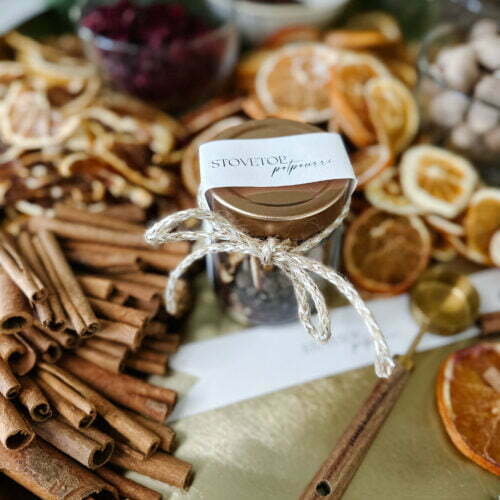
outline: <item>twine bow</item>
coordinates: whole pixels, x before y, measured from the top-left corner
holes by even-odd
[[[261,239],[255,238],[236,228],[223,216],[209,210],[204,201],[199,197],[199,205],[207,207],[180,211],[166,217],[147,230],[145,236],[146,241],[152,245],[175,241],[203,241],[202,245],[188,254],[170,274],[166,290],[166,299],[167,311],[174,315],[176,311],[175,286],[177,281],[194,262],[210,254],[234,252],[256,257],[265,266],[274,265],[289,278],[293,286],[298,306],[298,316],[307,332],[318,342],[326,342],[331,336],[330,318],[324,297],[311,275],[317,275],[335,286],[351,304],[363,320],[372,337],[376,354],[375,371],[379,377],[387,377],[391,374],[394,364],[389,352],[384,336],[372,314],[351,283],[331,268],[303,255],[318,244],[341,224],[348,213],[349,205],[345,206],[338,218],[321,232],[295,246],[290,243],[274,238]],[[176,230],[183,222],[193,218],[210,224],[211,232],[203,230],[192,231]],[[313,324],[310,301],[314,304],[317,314],[317,325]]]

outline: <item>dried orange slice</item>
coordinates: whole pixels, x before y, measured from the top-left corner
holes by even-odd
[[[319,41],[321,33],[318,29],[311,26],[303,25],[305,26],[288,26],[278,30],[265,39],[261,46],[268,48],[278,48],[290,43],[305,42],[314,42]]]
[[[384,58],[383,61],[394,76],[401,80],[406,86],[410,88],[414,88],[417,82],[417,73],[415,65],[409,63],[395,58]]]
[[[304,121],[314,123],[325,121],[331,116],[329,97],[330,68],[338,61],[338,54],[333,50],[321,44],[308,43],[287,46],[280,49],[273,55],[267,58],[260,67],[256,76],[256,94],[265,111],[270,115],[275,116],[284,113],[294,113]]]
[[[365,96],[370,116],[379,142],[386,145],[396,154],[405,149],[413,140],[417,132],[419,124],[419,118],[418,107],[412,94],[405,85],[395,78],[389,77],[377,77],[369,80],[365,87]]]
[[[200,175],[198,154],[198,150],[201,144],[211,140],[224,130],[231,127],[243,123],[244,119],[239,117],[229,117],[213,124],[195,137],[187,147],[184,153],[181,166],[181,178],[184,185],[191,195],[196,197],[198,192],[198,188],[200,181]]]
[[[260,67],[267,58],[276,51],[268,49],[258,49],[249,52],[241,58],[235,69],[235,79],[236,87],[246,92],[254,92],[255,88],[255,78]]]
[[[464,222],[465,228],[467,245],[470,249],[479,253],[490,263],[490,243],[493,236],[500,228],[500,189],[496,188],[481,188],[471,198]]]
[[[464,239],[453,235],[447,235],[446,238],[457,252],[458,254],[471,261],[480,265],[489,265],[489,259],[479,252],[468,247],[465,242]]]
[[[393,159],[391,151],[384,145],[377,144],[359,149],[350,155],[350,160],[351,162],[358,181],[357,188],[358,189],[362,187],[368,182],[373,179],[387,168],[391,164]]]
[[[379,76],[390,76],[388,69],[376,58],[367,54],[360,54],[346,51],[341,53],[339,63],[331,70],[330,102],[333,112],[336,116],[342,130],[357,147],[364,147],[376,142],[376,137],[365,98],[365,85],[371,78]]]
[[[497,230],[492,237],[490,243],[489,247],[490,257],[492,262],[496,267],[500,267],[500,230]]]
[[[417,206],[426,212],[437,214],[447,218],[454,218],[466,207],[478,181],[478,175],[470,162],[463,157],[438,147],[427,145],[418,145],[407,150],[402,157],[400,168],[401,181],[403,189],[407,197]]]
[[[480,343],[457,351],[448,356],[441,365],[436,382],[436,397],[438,410],[447,433],[453,443],[461,453],[481,467],[496,475],[500,475],[500,428],[499,424],[500,412],[500,342]]]
[[[377,31],[383,35],[388,42],[395,43],[402,39],[402,32],[396,19],[388,13],[383,11],[368,11],[350,16],[345,26],[346,28],[372,30]]]
[[[457,251],[451,244],[448,239],[441,234],[437,232],[433,234],[432,250],[431,257],[440,262],[449,262],[453,260],[457,255]]]
[[[365,188],[365,196],[372,205],[387,212],[402,215],[415,215],[419,213],[418,209],[404,194],[401,187],[399,179],[398,171],[394,166],[383,171],[374,179],[367,184]]]
[[[431,240],[430,235],[425,225],[418,216],[405,216],[387,213],[373,207],[364,212],[352,223],[347,232],[343,248],[344,262],[348,273],[354,282],[367,291],[396,294],[407,290],[416,280],[420,274],[427,266],[431,251]]]

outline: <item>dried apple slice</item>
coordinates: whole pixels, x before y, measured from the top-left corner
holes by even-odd
[[[478,175],[470,162],[463,157],[438,147],[427,145],[420,145],[407,149],[402,158],[400,168],[401,183],[405,194],[413,203],[427,213],[434,213],[452,219],[465,209],[478,181]]]

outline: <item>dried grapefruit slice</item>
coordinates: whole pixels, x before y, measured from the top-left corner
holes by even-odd
[[[394,166],[385,170],[374,179],[367,184],[365,188],[365,195],[370,203],[374,206],[387,212],[402,215],[415,215],[419,213],[418,209],[404,194],[401,187],[399,179],[398,171]]]
[[[341,53],[338,64],[331,70],[330,104],[342,130],[356,146],[361,147],[367,146],[376,142],[375,133],[365,98],[365,85],[371,78],[379,76],[390,76],[388,69],[376,58],[367,54],[360,54],[346,51]]]
[[[319,43],[303,43],[288,46],[281,48],[263,62],[256,75],[256,94],[265,111],[270,115],[275,116],[284,112],[289,113],[294,113],[304,121],[314,123],[326,121],[331,113],[329,98],[330,69],[338,61],[338,54],[333,50]]]
[[[359,149],[349,156],[358,182],[357,187],[358,189],[362,187],[368,182],[373,179],[387,168],[392,162],[393,158],[390,149],[383,145],[378,144]]]
[[[465,208],[477,184],[478,176],[470,162],[461,156],[438,147],[427,145],[420,145],[409,148],[404,154],[401,161],[400,171],[402,187],[406,195],[413,203],[424,211],[437,214],[447,218],[454,218]]]
[[[348,273],[355,283],[367,291],[396,294],[407,290],[416,280],[420,274],[426,267],[429,260],[431,249],[431,240],[430,235],[425,225],[418,216],[405,216],[387,213],[373,207],[365,211],[352,223],[347,232],[343,249],[344,261]]]
[[[436,397],[438,410],[448,436],[461,453],[481,467],[498,476],[500,471],[500,342],[480,343],[455,352],[448,356],[441,365],[436,382]]]
[[[386,145],[396,154],[405,149],[413,140],[417,132],[419,124],[419,118],[418,107],[412,94],[405,85],[395,78],[389,77],[377,77],[369,80],[365,87],[365,96],[371,120],[375,129],[379,142]]]
[[[490,253],[490,243],[493,236],[500,228],[500,189],[496,188],[481,188],[471,198],[464,222],[465,228],[467,245],[470,249],[483,255],[487,262],[491,264]]]

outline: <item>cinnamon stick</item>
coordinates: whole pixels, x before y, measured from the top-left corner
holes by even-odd
[[[164,375],[168,372],[168,368],[166,364],[142,358],[138,356],[134,355],[125,360],[125,364],[127,367],[139,372],[148,374],[153,375]]]
[[[56,362],[62,355],[62,351],[59,344],[39,330],[34,326],[29,328],[25,328],[18,334],[38,352],[43,360],[52,363]]]
[[[109,460],[114,448],[113,444],[106,446],[99,442],[92,439],[59,419],[53,418],[43,422],[39,422],[33,423],[33,427],[37,435],[42,438],[56,448],[91,470],[105,464]]]
[[[14,333],[24,327],[31,325],[33,320],[30,307],[25,296],[14,282],[10,278],[0,267],[0,333]]]
[[[133,448],[137,450],[147,457],[151,455],[157,448],[160,441],[159,437],[133,420],[111,403],[72,374],[56,366],[44,364],[43,368],[69,385],[83,397],[93,404],[103,419],[116,431],[127,440]],[[63,357],[62,361],[68,358],[79,359],[73,356]],[[105,370],[101,370],[105,373],[111,374]]]
[[[125,323],[140,328],[144,327],[148,319],[148,314],[147,312],[106,301],[99,299],[90,298],[89,301],[91,305],[99,316],[112,321],[115,321]]]
[[[69,349],[75,348],[78,344],[79,338],[75,331],[70,329],[59,330],[53,330],[48,327],[46,327],[39,323],[35,319],[34,324],[37,329],[41,330],[44,334],[52,339],[63,347]]]
[[[166,332],[167,328],[166,324],[160,321],[150,321],[144,328],[144,333],[146,336],[150,336],[156,338],[161,337],[162,339]]]
[[[33,380],[31,377],[23,377],[21,380],[21,391],[19,395],[19,401],[27,410],[32,420],[39,422],[43,422],[52,416],[52,411],[49,402],[37,384]]]
[[[121,405],[160,422],[164,421],[170,410],[175,404],[177,395],[175,391],[150,384],[124,374],[114,374],[82,359],[69,355],[64,357],[59,361],[59,365],[89,384],[101,393]]]
[[[117,473],[106,467],[102,467],[95,471],[101,477],[116,488],[120,496],[133,500],[161,500],[161,494],[156,492]]]
[[[141,272],[133,272],[129,273],[123,273],[120,277],[121,279],[133,282],[151,286],[158,288],[160,290],[164,290],[166,286],[168,278],[165,276],[160,274]]]
[[[125,345],[117,342],[111,341],[104,339],[94,337],[85,341],[85,346],[95,349],[108,354],[115,357],[119,358],[124,359],[128,356],[129,352],[129,348]]]
[[[75,330],[81,335],[92,334],[96,332],[100,325],[91,307],[78,282],[64,256],[61,249],[52,233],[42,230],[37,232],[37,238],[35,241],[35,248],[41,251],[41,256],[48,272],[54,276],[52,280]]]
[[[18,341],[14,335],[4,335],[0,337],[0,358],[10,365],[15,364],[16,359],[19,359],[26,351],[26,347]]]
[[[143,335],[140,328],[124,323],[101,320],[102,328],[94,336],[111,341],[119,342],[130,347],[131,350],[136,350],[140,345],[143,339]]]
[[[144,348],[160,352],[167,354],[172,354],[177,351],[181,341],[180,334],[166,334],[158,338],[146,338],[142,344]]]
[[[162,452],[157,452],[150,457],[144,460],[140,460],[127,453],[127,446],[117,441],[114,453],[110,461],[114,464],[179,488],[185,488],[189,483],[192,471],[191,464]]]
[[[66,249],[65,253],[68,259],[74,263],[98,271],[102,271],[120,273],[124,270],[139,270],[144,267],[144,263],[137,255],[120,252],[114,253],[92,252],[84,250],[76,250]]]
[[[13,372],[17,375],[22,376],[26,374],[32,370],[35,365],[37,360],[37,356],[34,350],[22,337],[17,334],[13,335],[13,337],[15,340],[23,346],[24,350],[23,354],[18,357],[16,355],[15,360],[11,358],[9,364]],[[0,344],[2,341],[2,336],[0,336]]]
[[[23,230],[19,235],[17,240],[20,251],[23,256],[37,275],[41,280],[48,292],[48,296],[46,300],[35,303],[35,309],[42,324],[52,330],[57,331],[61,330],[66,324],[67,320],[61,303],[47,272],[35,248],[30,234]]]
[[[35,438],[30,444],[21,451],[13,452],[0,447],[0,461],[2,472],[12,479],[43,500],[88,500],[92,498],[107,499],[119,499],[115,488],[100,478],[57,450],[40,438]]]
[[[120,247],[103,244],[92,243],[81,241],[70,240],[65,243],[65,248],[68,252],[68,255],[77,254],[85,256],[94,254],[105,255],[107,254],[113,256],[119,255],[124,258],[137,259],[154,268],[165,271],[173,270],[181,261],[184,257],[185,253],[170,253],[165,249],[160,250],[133,248],[132,246],[128,247]]]
[[[2,359],[0,359],[0,394],[4,397],[8,399],[12,399],[18,396],[21,388],[21,385],[17,379],[12,372],[8,364]]]
[[[143,234],[145,230],[143,225],[125,221],[122,219],[101,213],[90,212],[86,210],[81,209],[65,204],[56,204],[54,207],[55,218],[71,222],[79,223],[102,228],[139,234]]]
[[[112,279],[112,284],[116,289],[133,297],[139,299],[146,301],[150,301],[158,299],[161,297],[161,290],[157,287],[145,284],[138,283],[115,278],[116,279]]]
[[[500,332],[500,311],[496,311],[491,313],[483,314],[479,318],[479,323],[481,331],[481,335],[484,336],[495,334]]]
[[[0,230],[0,264],[12,280],[32,303],[41,301],[47,297],[48,293],[39,277],[36,275],[27,261],[18,250],[12,237],[6,233]]]
[[[33,440],[34,432],[22,416],[15,407],[12,402],[0,395],[0,442],[2,446],[0,446],[0,456],[1,458],[3,449],[14,450],[20,450],[25,447]],[[0,464],[3,464],[0,457]]]
[[[130,233],[101,228],[87,224],[75,223],[50,218],[43,216],[34,216],[29,219],[28,224],[28,229],[32,232],[36,232],[42,230],[50,231],[58,236],[79,241],[100,243],[135,248],[147,248],[148,246],[144,239],[142,234],[134,233]]]
[[[155,297],[149,301],[135,298],[131,298],[129,302],[131,306],[140,310],[148,312],[148,321],[152,320],[159,313],[162,302],[159,297]]]
[[[114,284],[111,280],[104,278],[95,276],[83,275],[78,277],[78,280],[85,294],[97,298],[105,300],[109,298],[113,292],[115,288]]]
[[[127,303],[130,298],[131,297],[127,294],[123,292],[119,291],[115,291],[115,293],[110,297],[109,301],[115,304],[121,305],[125,305],[125,303]]]
[[[134,223],[144,223],[146,219],[146,214],[144,210],[138,206],[132,203],[119,203],[121,204],[112,205],[107,207],[99,213],[108,216]]]
[[[108,353],[83,345],[74,350],[75,355],[90,362],[94,363],[111,372],[116,373],[120,373],[123,369],[125,361],[123,357],[116,357]]]
[[[161,423],[152,420],[136,413],[126,410],[126,413],[132,418],[145,427],[151,430],[161,438],[159,449],[160,449],[168,453],[171,453],[174,446],[176,435],[175,431],[170,427]]]

